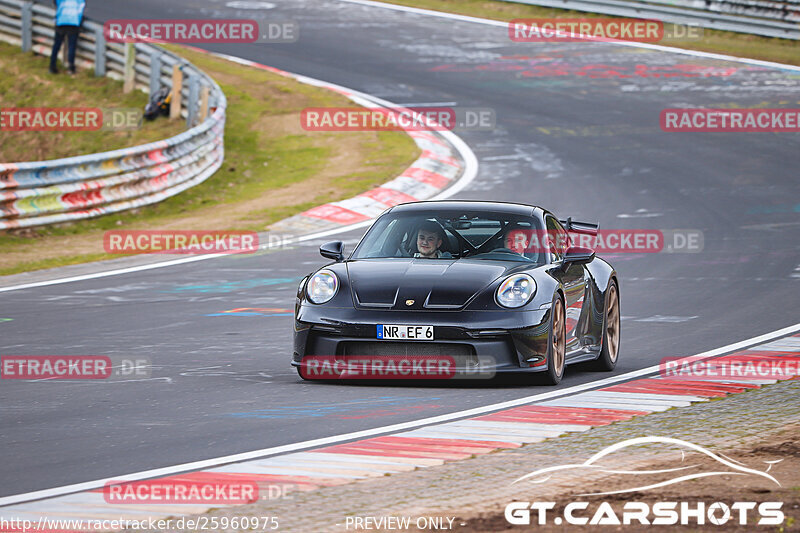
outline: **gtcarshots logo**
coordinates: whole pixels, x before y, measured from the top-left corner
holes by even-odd
[[[746,476],[761,477],[769,484],[781,485],[768,471],[779,461],[769,461],[765,471],[751,468],[693,443],[669,437],[649,436],[626,440],[607,447],[582,463],[546,467],[522,476],[512,483],[544,484],[566,470],[580,475],[584,472],[603,472],[633,479],[630,487],[579,494],[584,497],[638,493],[690,480],[718,476]],[[784,523],[783,502],[725,501],[658,501],[654,502],[630,501],[620,504],[618,495],[614,500],[616,507],[609,501],[571,501],[560,505],[553,501],[515,501],[506,506],[504,514],[506,521],[514,525],[546,524],[583,526],[672,525],[722,525],[726,524],[776,526]],[[667,446],[681,453],[681,464],[675,467],[652,470],[636,470],[612,464],[606,465],[605,459],[615,452],[629,453],[628,448],[654,444]],[[712,460],[713,467],[705,469],[698,464],[684,464],[687,457]],[[650,480],[643,483],[642,478]]]
[[[570,502],[564,507],[563,516],[554,516],[547,512],[556,509],[556,502],[514,502],[507,505],[505,511],[505,517],[508,522],[515,525],[545,524],[596,525],[706,525],[723,525],[732,521],[741,525],[752,524],[755,515],[757,525],[781,525],[784,521],[784,515],[781,509],[783,502],[734,502],[729,505],[723,502],[715,502],[708,504],[704,502],[658,502],[651,505],[645,502],[628,501],[624,505],[620,513],[607,501],[591,507],[588,502]]]

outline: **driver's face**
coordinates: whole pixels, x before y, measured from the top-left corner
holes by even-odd
[[[417,247],[420,253],[424,256],[432,256],[438,249],[441,245],[442,241],[437,235],[436,233],[421,230],[418,232]]]
[[[523,232],[519,230],[513,230],[507,232],[505,236],[505,248],[521,254],[523,254],[525,250],[525,236]]]

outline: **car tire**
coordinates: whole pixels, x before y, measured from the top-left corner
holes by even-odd
[[[548,337],[547,362],[547,369],[545,373],[545,382],[553,386],[559,384],[564,374],[565,369],[566,337],[566,324],[564,304],[559,294],[556,294],[553,299],[551,310],[550,331]]]
[[[611,279],[606,293],[601,352],[596,362],[596,369],[602,371],[610,371],[614,370],[618,360],[620,341],[620,317],[619,294],[616,280]]]

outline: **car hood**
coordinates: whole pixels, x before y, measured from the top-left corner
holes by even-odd
[[[460,309],[495,280],[512,270],[519,269],[519,263],[511,262],[472,260],[412,259],[394,258],[385,260],[376,259],[349,261],[347,267],[351,290],[357,307],[411,310],[420,309]]]

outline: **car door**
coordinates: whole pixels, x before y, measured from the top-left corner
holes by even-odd
[[[570,264],[566,270],[559,268],[556,275],[562,283],[564,292],[566,312],[566,346],[568,354],[581,348],[579,329],[586,294],[587,280],[585,265]],[[550,262],[554,264],[562,264],[566,250],[570,243],[568,234],[558,220],[548,214],[545,218],[550,256]]]

